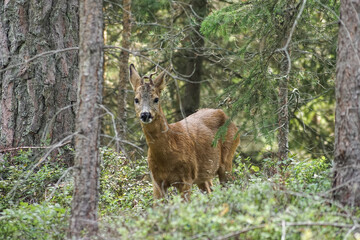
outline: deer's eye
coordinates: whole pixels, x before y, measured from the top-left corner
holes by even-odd
[[[158,103],[159,102],[159,98],[155,98],[154,101],[154,103]]]
[[[139,103],[139,99],[137,98],[135,98],[134,101],[137,105]]]

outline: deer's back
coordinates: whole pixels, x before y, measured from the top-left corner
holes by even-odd
[[[200,110],[175,124],[181,124],[182,127],[191,134],[196,134],[197,136],[202,134],[205,132],[209,131],[213,134],[215,134],[218,130],[225,122],[227,118],[227,117],[223,111],[219,109],[200,109]]]
[[[194,152],[193,156],[196,156],[192,160],[197,166],[197,175],[195,183],[199,183],[211,180],[215,176],[220,164],[221,154],[221,144],[219,144],[215,147],[212,145],[215,135],[218,130],[226,121],[227,117],[223,111],[218,109],[202,109],[197,112],[178,122],[170,125],[179,131],[180,130],[188,136],[188,141],[192,142],[193,149],[189,152]]]

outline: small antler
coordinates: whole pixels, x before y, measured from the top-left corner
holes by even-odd
[[[153,84],[152,76],[157,74],[157,67],[156,65],[155,72],[151,73],[150,72],[149,78],[150,84],[154,85]]]
[[[157,67],[156,65],[155,72],[151,73],[147,76],[142,77],[145,79],[149,79],[150,85],[154,85],[152,78],[152,76],[157,74]]]

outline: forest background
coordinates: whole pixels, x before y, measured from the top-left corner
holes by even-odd
[[[314,237],[358,239],[357,226],[358,216],[355,211],[333,201],[331,195],[332,162],[334,154],[336,53],[339,25],[340,1],[285,1],[279,0],[257,1],[212,1],[208,0],[162,1],[103,1],[105,55],[100,137],[102,166],[100,181],[100,238],[235,238],[243,234],[249,239],[314,239]],[[7,32],[5,25],[26,25],[34,33],[28,39],[23,32],[9,31],[9,39],[16,39],[18,58],[7,58],[3,40],[1,80],[2,93],[1,166],[1,199],[0,234],[6,239],[20,238],[31,239],[65,238],[73,191],[73,137],[75,126],[77,84],[72,81],[78,77],[76,55],[78,19],[76,1],[60,1],[50,7],[40,1],[37,5],[14,1],[5,1],[0,5],[3,10],[1,32]],[[146,160],[146,142],[133,109],[133,95],[127,77],[129,63],[134,63],[141,74],[148,74],[170,68],[167,89],[162,97],[162,106],[169,122],[177,121],[203,107],[222,108],[239,128],[241,143],[234,161],[234,182],[224,190],[215,185],[212,195],[206,197],[196,189],[192,203],[182,203],[173,193],[160,208],[150,208],[153,202]],[[53,45],[42,41],[46,18],[54,23],[54,33],[69,31],[62,40],[53,35]],[[27,10],[23,18],[11,14]],[[10,86],[15,94],[10,99],[7,90]],[[26,65],[17,65],[19,59],[26,59]],[[30,15],[38,12],[41,17],[31,19]],[[67,72],[66,76],[58,74],[59,69]],[[6,113],[10,105],[17,109]],[[21,79],[12,86],[11,79]],[[224,128],[216,136],[221,139]]]

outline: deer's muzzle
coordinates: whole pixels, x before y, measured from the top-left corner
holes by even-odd
[[[153,118],[150,112],[143,112],[140,114],[140,118],[143,123],[149,123],[151,122]]]

